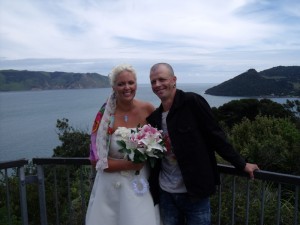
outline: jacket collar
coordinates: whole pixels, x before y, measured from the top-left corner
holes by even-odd
[[[184,92],[182,90],[178,89],[176,89],[176,91],[174,99],[171,107],[169,111],[169,113],[175,111],[176,111],[176,109],[182,105],[184,101]],[[161,103],[159,107],[159,109],[158,107],[160,113],[164,112],[163,111],[163,107]]]
[[[184,98],[185,92],[177,88],[173,103],[170,110],[168,114],[168,117],[174,113],[177,109],[178,108],[184,103]],[[147,121],[156,125],[158,129],[161,129],[161,115],[163,111],[163,108],[161,103],[160,106],[151,114],[146,118]]]

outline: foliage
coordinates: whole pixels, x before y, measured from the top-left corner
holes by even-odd
[[[254,99],[241,99],[243,100],[233,101],[213,110],[215,116],[228,135],[230,141],[234,146],[236,150],[246,157],[248,161],[257,163],[261,169],[290,174],[300,174],[300,167],[298,160],[300,153],[300,137],[299,114],[297,114],[297,102],[287,102],[288,105],[281,105],[273,102],[267,99],[258,100]],[[276,207],[278,199],[278,191],[273,183],[267,183],[265,189],[265,201],[264,224],[276,224],[276,219],[277,211]],[[232,177],[222,178],[222,200],[221,205],[222,213],[221,224],[231,224],[232,205],[231,192]],[[280,224],[293,224],[295,196],[291,194],[289,187],[282,187],[281,193],[282,197],[281,202],[281,213]],[[261,194],[261,185],[255,180],[251,185],[250,200],[249,204],[250,208],[249,224],[260,224]],[[236,208],[234,212],[235,224],[244,224],[245,218],[246,203],[245,194],[245,180],[236,182],[243,186],[237,188],[237,193],[235,197],[235,204]],[[211,201],[212,209],[217,209],[218,199],[218,195],[213,195]],[[217,212],[212,211],[212,220],[217,224],[218,218]],[[221,158],[218,157],[218,161],[223,163]]]
[[[89,179],[82,179],[90,176],[91,170],[89,166],[58,166],[54,167],[50,166],[45,169],[46,178],[45,178],[47,198],[47,203],[50,207],[48,220],[54,222],[55,215],[58,215],[62,224],[83,224],[85,210],[83,210],[89,198],[89,192],[91,184]],[[84,131],[75,128],[69,125],[69,120],[65,118],[61,120],[58,119],[56,124],[58,137],[61,142],[61,145],[56,147],[53,151],[54,151],[53,157],[88,157],[89,153],[90,138],[90,134]],[[57,189],[55,197],[53,195],[53,190]]]
[[[45,186],[47,210],[47,218],[49,224],[55,224],[58,220],[60,224],[64,225],[71,224],[77,225],[84,224],[84,215],[86,207],[89,197],[91,184],[88,178],[90,174],[90,166],[82,166],[80,167],[68,165],[63,165],[61,166],[57,165],[55,166],[46,166],[44,174],[45,174]]]
[[[271,225],[276,224],[276,215],[278,215],[277,209],[278,201],[278,189],[276,183],[253,180],[253,181],[238,177],[234,177],[230,175],[221,175],[221,181],[222,185],[220,190],[221,194],[221,224],[231,224],[240,225],[245,224],[246,218],[247,207],[249,211],[248,224],[258,224]],[[295,208],[295,195],[290,190],[288,186],[282,185],[281,193],[280,218],[280,224],[293,224]],[[212,224],[218,224],[218,209],[219,195],[214,195],[211,197],[212,215]],[[262,195],[262,189],[264,189],[264,210],[263,223],[261,223]],[[249,201],[247,206],[247,194],[244,190],[249,190]],[[234,223],[232,223],[232,214],[234,217]],[[235,184],[234,189],[233,188],[232,184]],[[233,193],[234,195],[234,203],[233,201]],[[233,210],[233,203],[235,205]],[[298,210],[298,216],[300,215]]]
[[[254,120],[257,115],[267,116],[271,116],[277,118],[291,118],[292,121],[296,123],[299,120],[292,111],[280,104],[272,101],[269,99],[260,99],[262,100],[254,99],[243,99],[239,100],[234,100],[222,105],[218,108],[212,108],[214,115],[218,121],[222,123],[230,128],[235,124],[240,123],[244,117],[248,118],[250,121]]]
[[[300,165],[298,161],[298,158],[300,154],[300,132],[290,120],[285,118],[277,118],[258,115],[253,122],[246,118],[239,124],[234,125],[231,131],[229,138],[235,149],[245,156],[246,156],[249,161],[258,163],[261,169],[278,172],[300,175]]]
[[[0,224],[7,224],[10,220],[12,225],[22,225],[21,216],[21,207],[20,203],[21,201],[21,197],[19,188],[20,184],[19,175],[18,176],[19,171],[14,168],[8,170],[6,175],[1,170],[0,175],[0,196],[6,196],[5,187],[9,190],[9,205],[7,208],[4,203],[5,198],[0,200]],[[29,224],[40,224],[39,209],[39,204],[38,206],[39,199],[38,192],[38,186],[34,184],[28,183],[26,186],[26,194],[27,204],[28,218]],[[30,177],[36,173],[36,167],[30,162],[29,164],[24,166],[26,176]],[[9,220],[9,211],[11,218]]]
[[[63,166],[57,165],[55,166],[51,165],[49,166],[44,166],[45,185],[47,216],[48,224],[57,224],[58,220],[60,224],[83,224],[86,205],[88,201],[91,187],[91,182],[88,178],[91,173],[90,166],[79,166],[67,165]],[[61,120],[57,120],[58,137],[62,144],[54,149],[53,157],[88,157],[90,138],[89,134],[83,131],[76,129],[69,125],[69,120],[65,118]],[[6,196],[5,187],[8,185],[10,196],[10,205],[9,209],[12,215],[10,219],[12,225],[17,225],[21,224],[21,217],[19,185],[19,180],[15,170],[6,177],[1,170],[0,175],[0,196]],[[29,224],[40,224],[39,196],[38,185],[31,183],[26,185],[26,192]],[[9,220],[6,206],[4,200],[0,199],[0,224],[6,224]],[[30,162],[25,168],[25,172],[26,176],[37,174],[37,167]]]
[[[76,129],[71,126],[69,126],[68,119],[64,118],[61,120],[57,119],[57,123],[56,126],[58,130],[58,135],[59,139],[62,143],[61,146],[57,146],[53,151],[54,151],[53,157],[88,157],[89,154],[90,136],[87,132],[82,131],[78,129]]]
[[[1,195],[0,204],[0,224],[2,225],[6,224],[9,219],[12,223],[14,225],[22,225],[20,217],[21,213],[19,197],[19,181],[17,176],[15,172],[16,171],[12,172],[12,176],[10,178],[6,178],[5,173],[2,172],[4,171],[0,171],[0,197]],[[5,201],[6,191],[6,187],[9,191],[10,205],[10,209],[11,214],[10,219],[9,217],[7,206]]]

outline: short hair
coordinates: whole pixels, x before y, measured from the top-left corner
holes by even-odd
[[[171,76],[175,76],[174,71],[171,65],[167,63],[157,63],[153,65],[150,70],[150,73],[155,72],[160,66],[164,66],[168,69],[169,73]]]
[[[117,78],[120,73],[124,71],[127,71],[133,74],[136,81],[137,77],[136,76],[136,72],[135,70],[131,65],[127,64],[121,64],[113,68],[109,75],[108,75],[109,77],[111,86],[114,86]]]

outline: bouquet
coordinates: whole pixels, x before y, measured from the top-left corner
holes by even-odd
[[[148,160],[150,162],[150,166],[154,167],[156,159],[163,157],[165,151],[167,151],[162,138],[162,131],[158,130],[150,125],[145,125],[142,127],[139,126],[135,129],[129,129],[124,127],[120,127],[115,131],[116,135],[120,136],[121,140],[116,141],[122,148],[118,151],[124,154],[127,159],[135,163],[140,163],[144,162]],[[136,194],[141,196],[149,191],[149,186],[148,181],[141,177],[138,176],[133,179],[132,184],[133,189]],[[139,175],[139,171],[136,171],[135,175]]]
[[[164,143],[162,136],[162,131],[157,129],[153,127],[149,124],[147,124],[142,127],[139,126],[135,129],[129,129],[124,127],[118,129],[119,134],[122,138],[116,142],[122,147],[119,151],[124,154],[127,159],[135,163],[140,163],[144,162],[148,160],[153,169],[156,159],[163,157],[165,151],[167,150]]]

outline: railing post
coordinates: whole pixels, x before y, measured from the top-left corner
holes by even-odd
[[[10,190],[8,179],[7,167],[6,169],[5,167],[5,176],[6,192],[6,208],[8,212],[7,215],[9,225],[13,224],[12,223],[11,216],[11,209],[10,198],[10,194],[9,190]]]
[[[261,207],[260,212],[261,210],[260,215],[260,225],[263,225],[264,223],[264,217],[265,201],[265,186],[266,182],[264,181],[262,182],[261,193]]]
[[[44,175],[43,168],[41,165],[37,165],[37,175],[39,191],[39,196],[40,214],[40,219],[41,225],[47,225],[47,221],[46,204],[45,192]]]
[[[295,197],[294,212],[294,223],[295,225],[298,224],[298,215],[299,199],[299,186],[296,186],[295,189]]]
[[[246,204],[246,212],[245,225],[248,225],[249,223],[249,213],[250,197],[250,183],[248,178],[247,180],[247,184],[246,199],[247,197]]]
[[[222,224],[221,223],[221,212],[222,196],[222,183],[220,183],[218,187],[218,225]]]
[[[280,224],[281,214],[281,183],[278,184],[278,188],[277,203],[277,221],[276,219],[277,223],[275,224],[279,225]]]
[[[232,205],[231,220],[232,218],[231,224],[234,225],[235,223],[235,205],[236,189],[236,176],[233,176],[232,185]]]
[[[24,166],[22,166],[18,168],[19,178],[19,182],[20,200],[21,211],[22,223],[24,225],[28,225],[28,215],[27,204],[26,187],[26,182],[25,171]]]

